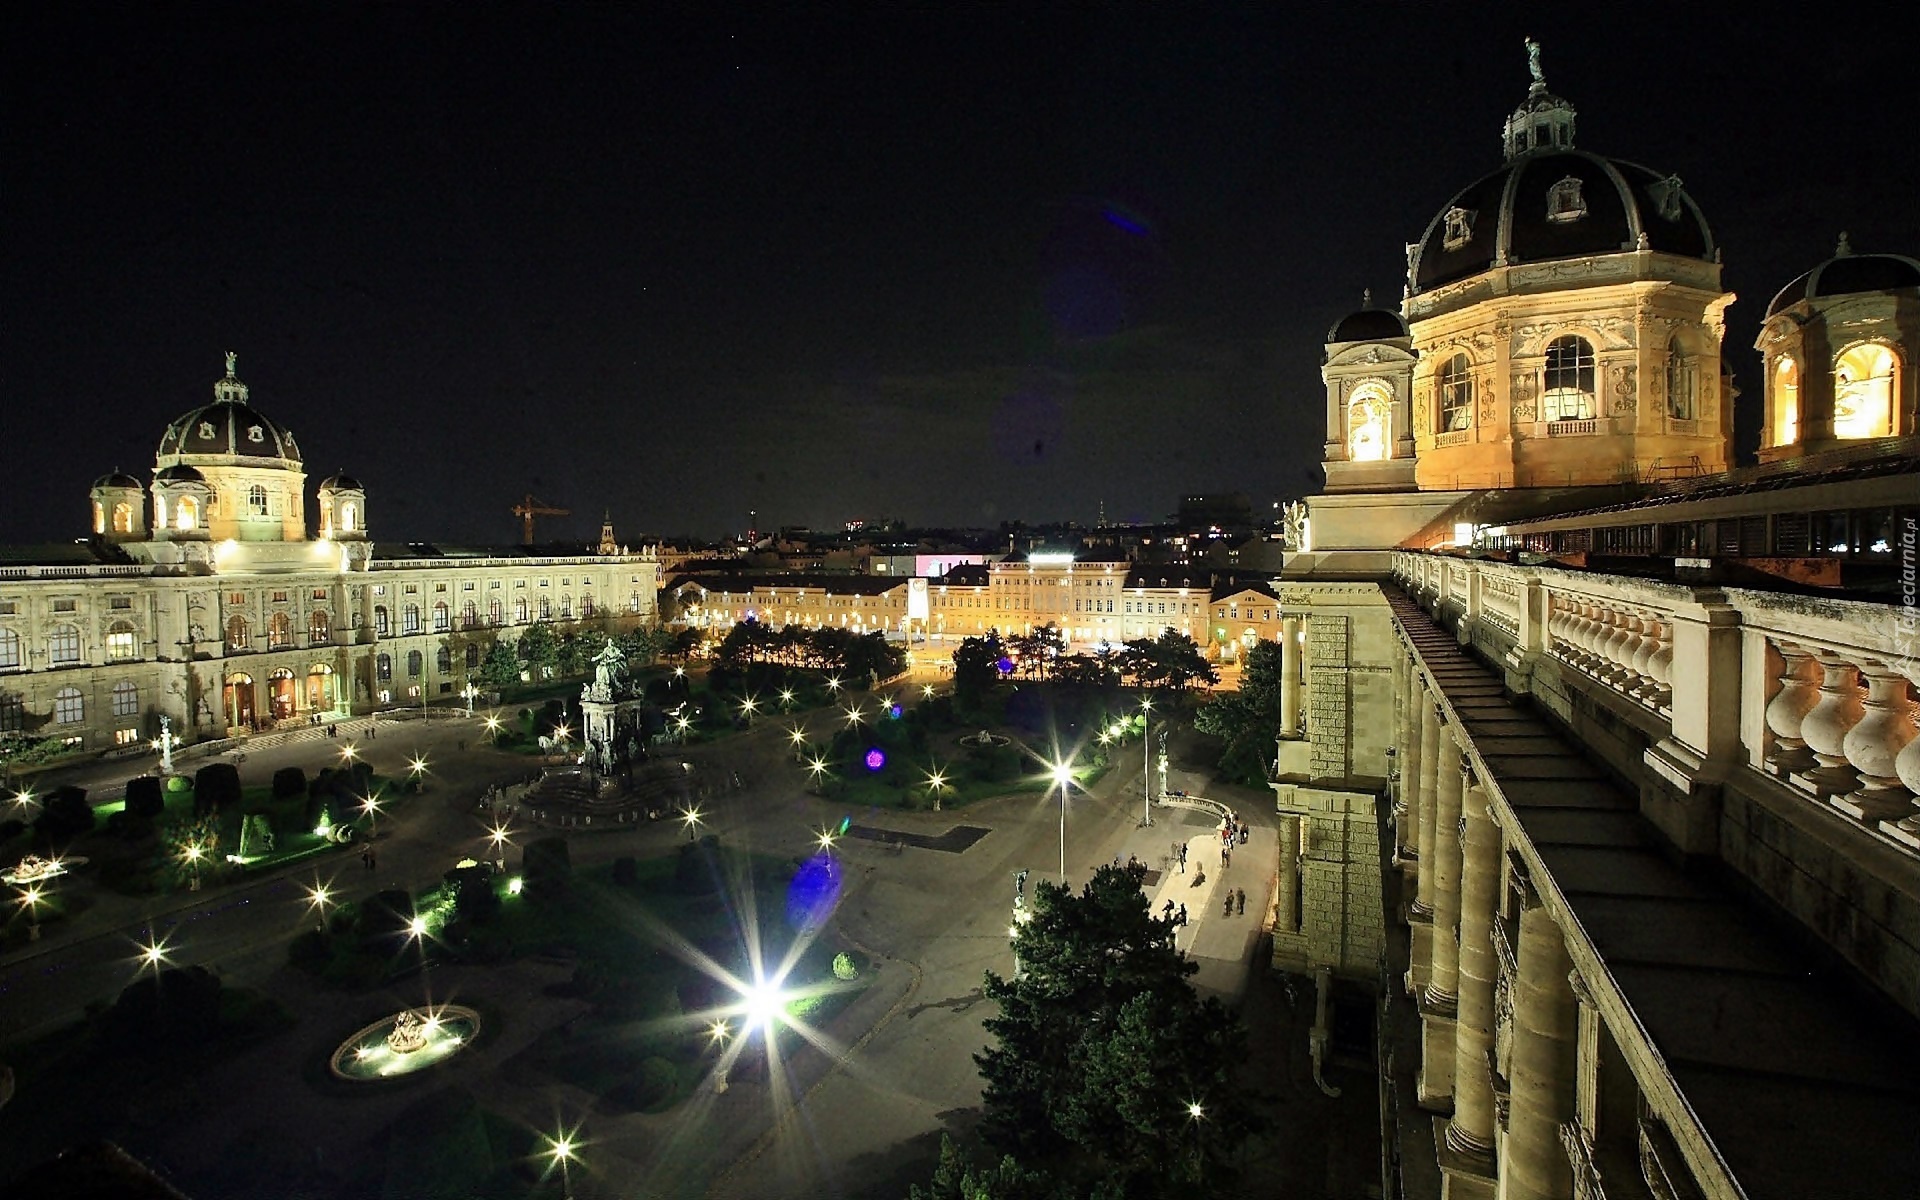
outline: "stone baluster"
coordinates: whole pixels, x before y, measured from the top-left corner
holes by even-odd
[[[1634,680],[1631,664],[1633,653],[1639,641],[1639,617],[1634,613],[1616,608],[1614,612],[1615,626],[1604,644],[1602,651],[1604,660],[1599,673],[1603,682],[1622,692],[1628,692]]]
[[[1812,768],[1813,758],[1803,738],[1804,719],[1820,701],[1820,669],[1811,652],[1795,645],[1783,643],[1776,647],[1785,662],[1779,679],[1780,689],[1769,702],[1765,711],[1767,727],[1774,737],[1766,757],[1769,769],[1783,777]]]
[[[1487,794],[1477,779],[1469,775],[1465,780],[1462,798],[1463,856],[1460,886],[1460,935],[1455,1032],[1454,1110],[1445,1139],[1456,1152],[1477,1156],[1490,1156],[1494,1143],[1494,1099],[1489,1055],[1493,1045],[1495,1017],[1495,983],[1500,969],[1492,938],[1501,884],[1501,832],[1488,809]]]
[[[1860,785],[1854,792],[1833,798],[1836,806],[1859,818],[1873,822],[1905,816],[1913,797],[1901,784],[1895,764],[1898,755],[1916,736],[1913,708],[1905,677],[1891,666],[1871,662],[1861,665],[1867,688],[1863,717],[1844,736],[1842,746],[1847,762],[1859,773]]]
[[[1795,776],[1796,780],[1824,799],[1850,792],[1857,786],[1858,773],[1847,760],[1844,747],[1846,736],[1864,717],[1864,705],[1858,681],[1859,670],[1851,663],[1833,653],[1820,653],[1817,658],[1823,673],[1819,701],[1807,715],[1801,726],[1802,734],[1816,761],[1815,769]]]
[[[1656,619],[1653,646],[1646,663],[1646,673],[1649,681],[1646,699],[1657,708],[1664,710],[1670,708],[1672,700],[1671,667],[1673,652],[1673,634],[1671,624]]]
[[[1560,929],[1537,895],[1529,893],[1523,901],[1515,992],[1510,1113],[1502,1167],[1505,1200],[1571,1200],[1572,1170],[1560,1139],[1561,1125],[1575,1116],[1577,1005],[1568,976],[1573,968]]]
[[[1586,635],[1586,654],[1584,667],[1591,674],[1599,674],[1605,667],[1608,661],[1606,647],[1614,632],[1618,615],[1608,606],[1597,602],[1592,605],[1593,619]]]
[[[1656,691],[1656,685],[1651,673],[1651,661],[1662,644],[1663,624],[1655,614],[1643,610],[1639,613],[1640,627],[1629,665],[1632,677],[1629,683],[1630,694],[1641,701],[1652,701]]]
[[[1894,765],[1897,776],[1909,793],[1920,797],[1920,736],[1907,743],[1896,757]],[[1883,821],[1880,828],[1916,848],[1920,848],[1920,801],[1914,801],[1914,810],[1894,820]],[[1920,663],[1910,663],[1905,670],[1908,680],[1920,686]]]

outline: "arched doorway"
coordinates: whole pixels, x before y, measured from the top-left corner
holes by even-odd
[[[230,728],[251,728],[256,720],[254,679],[243,672],[226,676],[223,691],[223,710]]]
[[[332,711],[336,706],[334,694],[334,673],[331,667],[323,663],[317,663],[310,666],[306,679],[307,693],[307,707],[313,711]]]
[[[289,720],[294,716],[296,705],[296,686],[293,672],[286,668],[278,668],[271,672],[268,678],[268,697],[270,713],[275,721]]]

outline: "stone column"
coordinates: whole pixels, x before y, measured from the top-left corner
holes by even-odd
[[[1424,695],[1416,664],[1408,661],[1403,692],[1403,714],[1399,747],[1402,809],[1398,830],[1403,866],[1409,868],[1409,874],[1418,869],[1421,814],[1424,802],[1421,790],[1422,738]]]
[[[1572,1173],[1560,1134],[1561,1125],[1575,1115],[1577,1006],[1568,977],[1572,967],[1560,929],[1537,895],[1529,893],[1523,901],[1517,956],[1518,977],[1515,989],[1510,1115],[1502,1165],[1503,1200],[1572,1200]]]
[[[1435,825],[1438,770],[1442,729],[1439,711],[1432,697],[1422,688],[1420,707],[1421,730],[1420,751],[1420,817],[1418,851],[1422,865],[1414,908],[1420,914],[1430,914],[1434,907],[1432,870],[1424,865],[1434,862]]]
[[[1458,982],[1458,932],[1462,855],[1459,829],[1463,784],[1460,746],[1451,728],[1444,728],[1439,737],[1437,787],[1433,805],[1435,834],[1423,878],[1432,877],[1433,911],[1429,948],[1429,965],[1419,1007],[1422,1024],[1422,1061],[1418,1093],[1422,1105],[1444,1109],[1452,1100],[1455,1065],[1455,1010]]]
[[[1302,648],[1300,642],[1301,619],[1295,615],[1286,615],[1282,621],[1281,718],[1280,737],[1285,738],[1297,738],[1301,731],[1300,722],[1301,708],[1300,687]]]
[[[1298,905],[1299,877],[1300,818],[1297,814],[1283,813],[1278,816],[1278,875],[1276,887],[1276,929],[1283,933],[1296,933],[1301,927],[1301,918]]]
[[[1490,1155],[1494,1142],[1494,1108],[1489,1063],[1495,1016],[1494,986],[1499,967],[1492,939],[1500,888],[1502,833],[1488,811],[1486,790],[1471,776],[1463,781],[1462,816],[1465,825],[1460,891],[1460,934],[1455,1032],[1454,1113],[1446,1134],[1447,1144],[1461,1154]]]

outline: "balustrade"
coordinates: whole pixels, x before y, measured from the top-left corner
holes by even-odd
[[[1671,620],[1647,608],[1556,590],[1551,594],[1548,627],[1551,653],[1561,661],[1599,682],[1623,698],[1668,716],[1671,712]]]
[[[1767,770],[1791,786],[1810,794],[1908,844],[1920,849],[1920,730],[1912,689],[1916,667],[1899,668],[1878,657],[1848,650],[1783,641],[1768,642],[1783,664],[1764,714],[1769,743],[1764,757]]]

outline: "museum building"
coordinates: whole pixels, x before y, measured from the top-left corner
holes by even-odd
[[[313,491],[318,523],[310,528],[304,462],[291,430],[253,406],[230,353],[211,400],[172,421],[161,435],[150,484],[116,469],[91,485],[91,537],[68,545],[0,548],[0,734],[56,739],[83,751],[142,746],[159,734],[162,715],[181,741],[231,736],[459,695],[493,639],[541,621],[567,626],[651,623],[655,620],[657,563],[651,552],[628,552],[605,528],[598,548],[471,549],[372,541],[365,487],[343,471],[326,476]]]
[[[1920,261],[1841,245],[1770,300],[1757,346],[1763,389],[1737,397],[1724,364],[1722,259],[1707,221],[1677,176],[1575,148],[1573,105],[1547,89],[1533,45],[1532,86],[1504,127],[1501,166],[1453,194],[1410,248],[1399,310],[1368,306],[1333,325],[1324,350],[1326,488],[1308,501],[1281,584],[1284,717],[1274,770],[1282,837],[1273,923],[1274,966],[1370,995],[1377,1004],[1386,1196],[1566,1200],[1793,1200],[1910,1194],[1920,1176],[1920,617],[1914,593],[1920,494],[1914,363],[1920,358]],[[1761,408],[1759,461],[1732,463],[1734,404]]]

